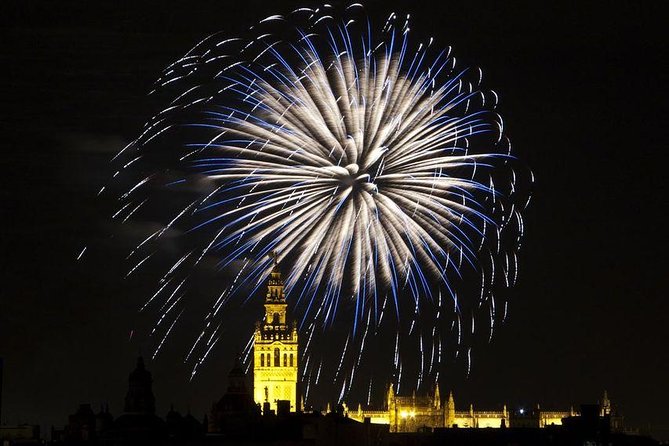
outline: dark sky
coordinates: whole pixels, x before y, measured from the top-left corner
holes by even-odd
[[[537,178],[533,201],[526,214],[526,241],[521,256],[521,276],[510,305],[510,317],[491,344],[475,350],[472,374],[441,385],[455,390],[457,406],[497,407],[501,403],[562,408],[598,400],[604,388],[632,426],[651,427],[658,437],[669,438],[669,357],[667,346],[666,199],[666,79],[667,41],[659,2],[570,2],[561,6],[530,2],[413,2],[370,2],[369,15],[384,18],[391,9],[413,13],[414,29],[453,47],[458,57],[485,70],[485,84],[501,94],[501,110],[516,153],[532,167]],[[222,31],[232,36],[256,20],[312,2],[239,1],[113,2],[2,2],[0,50],[0,77],[3,182],[1,231],[0,356],[6,358],[2,423],[25,422],[62,425],[80,402],[109,403],[114,414],[120,413],[127,375],[141,346],[127,339],[145,292],[140,280],[122,281],[126,265],[116,259],[105,220],[111,204],[94,196],[111,174],[108,159],[136,135],[157,105],[145,95],[163,68],[211,32]],[[190,383],[175,346],[152,364],[159,413],[167,412],[170,402],[183,411],[190,407],[198,417],[224,392],[231,357],[214,356],[201,376]],[[85,245],[93,247],[80,262],[74,260]]]

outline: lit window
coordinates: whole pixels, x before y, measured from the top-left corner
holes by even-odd
[[[275,348],[274,351],[274,366],[276,367],[280,367],[280,352],[279,348]]]

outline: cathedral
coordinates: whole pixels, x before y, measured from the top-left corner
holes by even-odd
[[[521,410],[517,412],[510,412],[505,404],[501,410],[475,410],[471,404],[467,410],[456,410],[453,392],[449,393],[448,399],[442,405],[438,385],[433,394],[425,396],[400,396],[395,394],[391,384],[386,397],[385,410],[364,410],[359,405],[357,411],[346,410],[349,417],[357,421],[364,422],[367,418],[372,423],[389,425],[390,432],[415,432],[425,428],[501,428],[510,427],[543,428],[549,426],[558,426],[563,424],[563,419],[579,415],[572,408],[568,411],[552,411],[542,410],[539,406],[530,410]],[[605,391],[600,412],[602,417],[611,415],[611,404]]]
[[[274,267],[269,280],[264,301],[265,314],[262,322],[257,322],[254,336],[253,367],[253,398],[257,406],[261,407],[263,413],[282,413],[302,411],[302,402],[298,403],[298,335],[295,321],[289,321],[283,281],[275,255]],[[501,410],[475,410],[471,404],[467,410],[456,410],[452,391],[443,403],[437,386],[432,394],[424,396],[402,396],[395,394],[392,383],[388,389],[383,410],[365,410],[359,405],[357,410],[351,410],[344,404],[344,413],[353,420],[388,425],[390,432],[415,432],[422,428],[451,428],[455,427],[470,428],[543,427],[562,424],[562,419],[578,415],[573,409],[566,411],[545,411],[538,406],[534,409],[511,413],[504,404]],[[605,392],[602,404],[602,416],[609,415],[612,408]]]

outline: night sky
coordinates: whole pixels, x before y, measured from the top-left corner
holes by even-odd
[[[494,2],[379,2],[368,3],[368,14],[380,21],[392,10],[411,12],[416,32],[452,46],[458,59],[484,69],[484,84],[501,94],[500,108],[516,153],[533,169],[537,179],[533,200],[525,215],[526,231],[519,284],[513,291],[508,319],[491,344],[475,349],[471,375],[451,374],[441,390],[454,389],[457,407],[496,408],[504,402],[513,408],[535,406],[563,409],[598,400],[605,388],[629,425],[652,430],[658,437],[669,439],[669,372],[667,280],[666,186],[666,83],[667,37],[661,9],[646,2],[608,2],[597,5]],[[232,37],[257,20],[315,2],[237,1],[113,2],[4,2],[0,9],[0,73],[2,168],[2,255],[0,303],[0,355],[5,361],[2,423],[23,422],[62,426],[80,402],[109,403],[113,415],[121,412],[127,376],[138,353],[149,354],[146,342],[128,339],[130,330],[142,322],[136,313],[150,287],[139,278],[123,280],[127,267],[107,218],[114,203],[95,194],[112,174],[108,159],[135,136],[158,106],[147,94],[162,69],[210,33],[223,31]],[[158,413],[164,415],[172,403],[183,412],[190,408],[198,418],[224,393],[233,357],[215,354],[199,377],[189,383],[188,370],[180,361],[184,346],[177,340],[149,367],[154,376]],[[75,260],[85,245],[90,247],[79,262]]]

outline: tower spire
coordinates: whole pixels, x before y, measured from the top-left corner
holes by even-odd
[[[278,302],[285,303],[284,284],[278,262],[278,255],[276,251],[273,251],[270,255],[273,259],[273,268],[270,274],[267,293],[265,301],[266,304],[271,302],[274,303]]]
[[[455,423],[455,404],[452,390],[450,391],[444,412],[445,418],[445,427],[452,427]]]
[[[603,416],[610,415],[611,413],[611,403],[609,399],[608,394],[606,390],[604,390],[603,398],[601,403],[600,406],[600,415]]]

